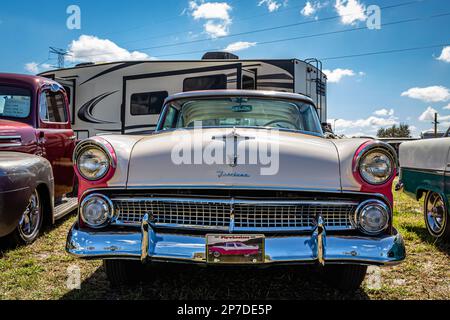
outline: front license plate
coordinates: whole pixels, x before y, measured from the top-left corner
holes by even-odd
[[[255,264],[264,263],[265,257],[265,237],[262,235],[224,235],[207,235],[206,238],[207,262],[211,264]]]

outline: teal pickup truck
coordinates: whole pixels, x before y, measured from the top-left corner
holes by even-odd
[[[425,196],[424,207],[424,215],[427,228],[430,234],[437,239],[450,240],[450,155],[450,128],[443,138],[425,140],[405,143],[400,146],[399,156],[401,169],[400,182],[397,188],[398,190],[403,189],[404,192],[417,200]]]

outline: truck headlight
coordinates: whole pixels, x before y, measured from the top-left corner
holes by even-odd
[[[111,166],[111,159],[109,155],[99,146],[92,144],[88,144],[76,152],[76,159],[75,159],[77,168],[82,177],[88,180],[93,181],[99,180],[106,176]]]
[[[369,235],[376,235],[381,233],[387,229],[389,225],[390,219],[390,210],[388,206],[381,201],[377,200],[370,200],[365,202],[364,202],[358,207],[356,215],[356,221],[360,230],[365,233]]]
[[[103,195],[99,194],[93,194],[86,197],[82,202],[80,206],[80,216],[83,222],[87,224],[89,227],[96,228],[100,228],[104,226],[112,219],[114,210],[113,205],[110,199]]]
[[[396,166],[395,162],[393,158],[387,150],[381,149],[377,149],[366,152],[359,161],[359,171],[361,176],[367,183],[375,185],[380,185],[385,183],[391,179],[394,173]]]

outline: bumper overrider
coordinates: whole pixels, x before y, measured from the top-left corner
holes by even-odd
[[[157,232],[157,228],[151,224],[146,214],[142,222],[141,229],[136,229],[129,231],[112,231],[82,230],[76,223],[69,232],[66,249],[68,253],[83,259],[116,259],[139,260],[143,262],[178,262],[207,264],[206,237],[203,235],[164,233]],[[405,258],[405,248],[403,238],[394,229],[391,235],[384,235],[376,237],[329,235],[320,218],[313,233],[308,235],[265,236],[265,255],[264,264],[351,264],[374,265],[391,265],[401,263]]]

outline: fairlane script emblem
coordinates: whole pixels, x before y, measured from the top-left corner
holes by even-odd
[[[233,177],[238,178],[250,178],[251,176],[249,174],[245,173],[231,172],[217,171],[218,177],[219,178]]]

